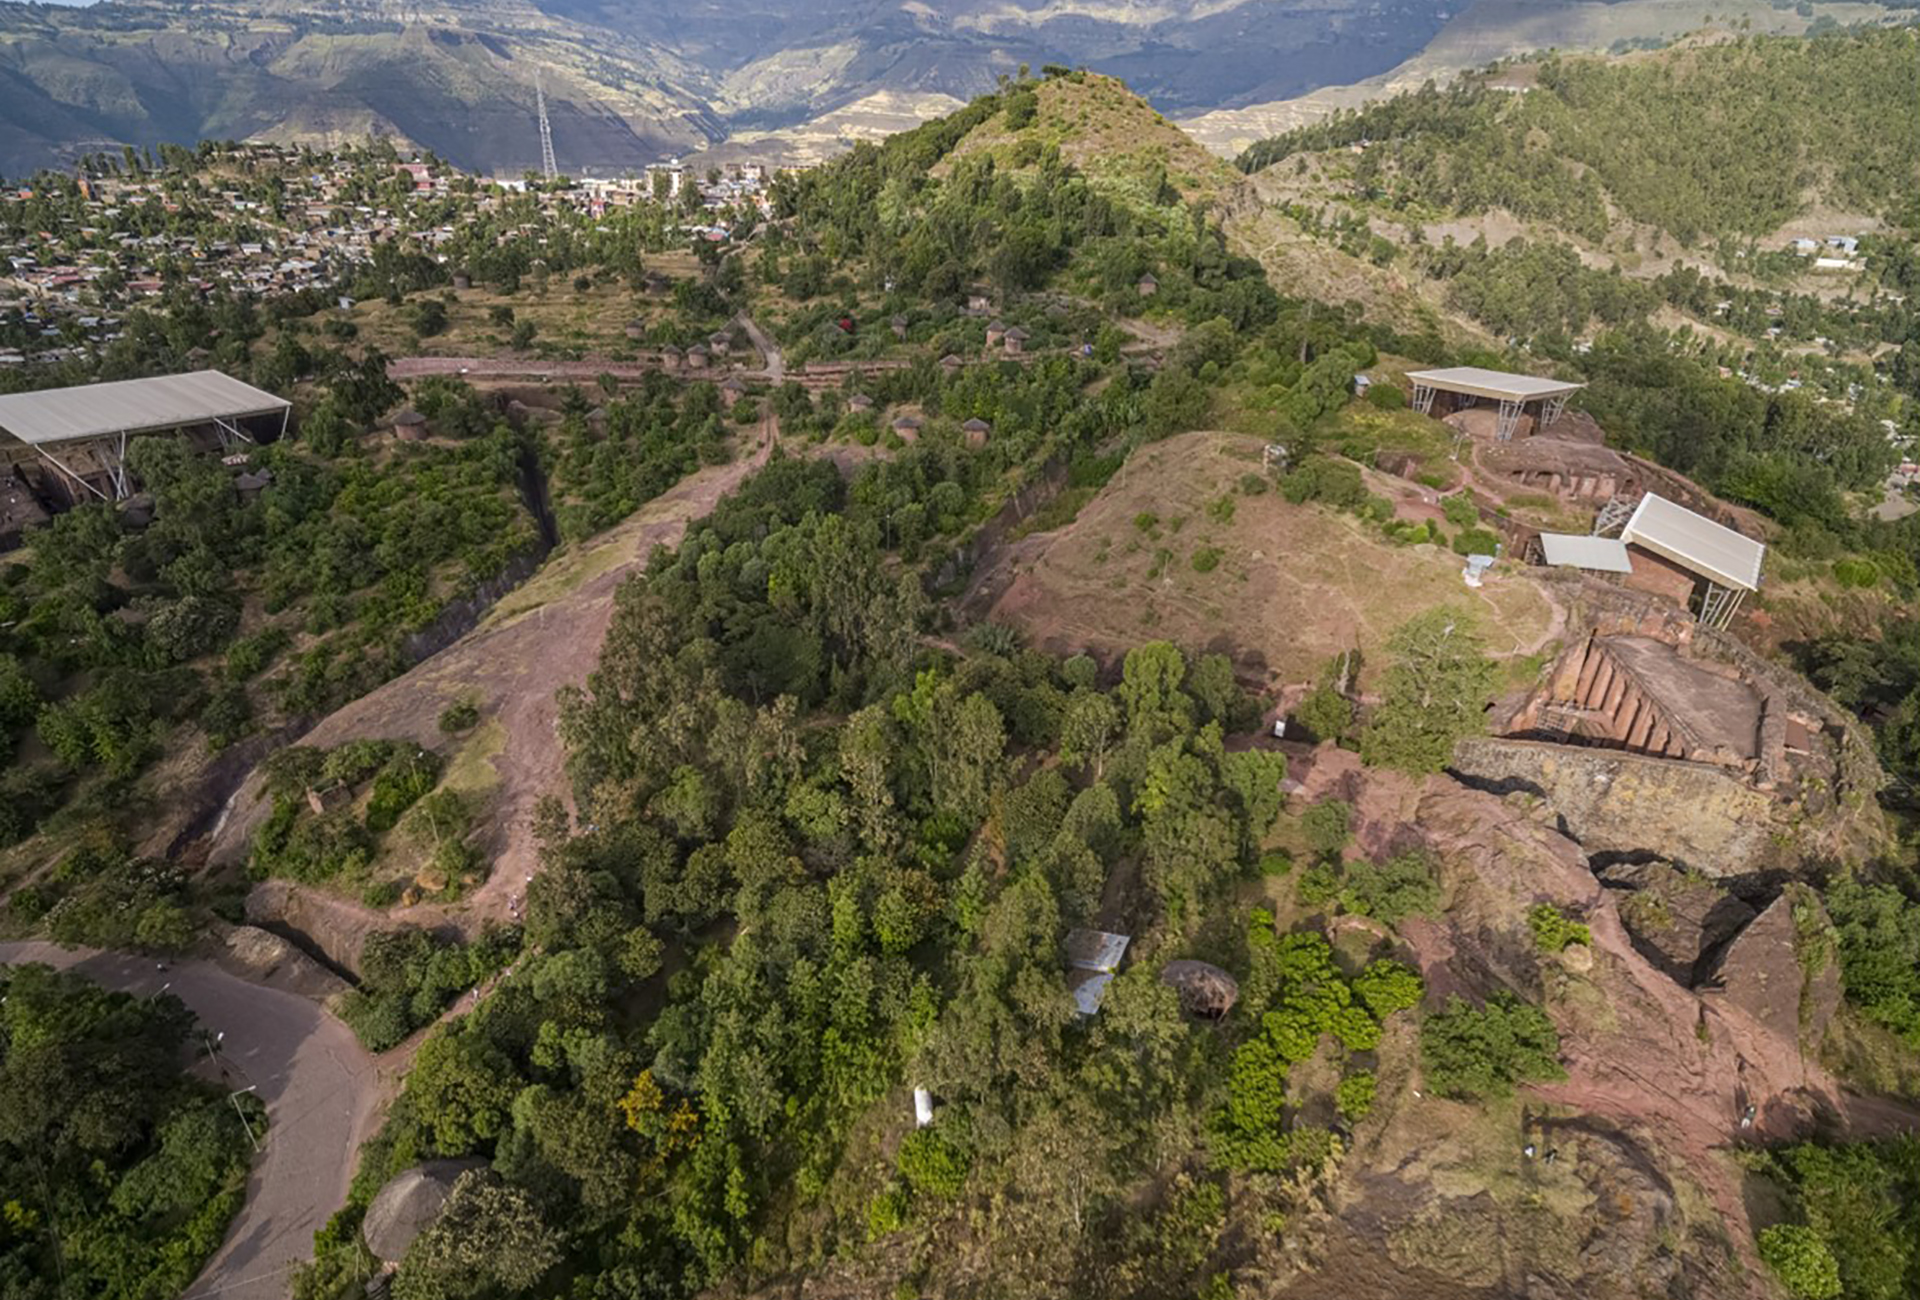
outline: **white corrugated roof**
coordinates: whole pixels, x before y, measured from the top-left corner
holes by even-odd
[[[94,384],[0,396],[0,429],[29,445],[44,445],[121,433],[171,428],[225,418],[278,413],[291,405],[285,400],[217,371],[205,370],[187,374]]]
[[[1631,566],[1625,543],[1619,539],[1581,535],[1542,533],[1539,537],[1545,562],[1549,566],[1564,566],[1603,572],[1631,573]]]
[[[1490,370],[1468,366],[1408,373],[1407,377],[1410,381],[1440,389],[1491,398],[1527,401],[1566,395],[1583,388],[1584,384]]]
[[[1759,587],[1766,546],[1690,510],[1651,493],[1644,496],[1621,533],[1621,540],[1636,545],[1708,577],[1722,585],[1753,591]]]

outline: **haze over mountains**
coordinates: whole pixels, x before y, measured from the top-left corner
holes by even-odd
[[[808,160],[948,111],[1024,64],[1080,64],[1121,77],[1170,117],[1200,120],[1207,141],[1225,148],[1299,119],[1286,103],[1317,89],[1469,66],[1501,53],[1564,41],[1587,45],[1687,30],[1713,9],[1744,12],[1761,26],[1804,21],[1764,3],[1538,0],[1516,9],[1511,0],[1009,0],[927,4],[914,0],[707,0],[691,5],[649,0],[359,0],[323,7],[282,0],[110,0],[84,8],[0,3],[0,173],[18,175],[95,150],[226,137],[336,144],[377,132],[435,151],[465,168],[509,174],[538,164],[533,82],[544,79],[561,167],[614,172],[730,140],[757,156]],[[1872,5],[1842,5],[1850,19],[1875,11]]]
[[[1086,5],[858,2],[669,4],[661,0],[446,0],[313,6],[274,0],[113,0],[84,9],[0,5],[0,169],[14,174],[88,148],[229,136],[334,141],[381,131],[432,148],[467,168],[514,171],[538,162],[533,120],[533,74],[543,71],[562,165],[619,169],[716,142],[736,131],[788,126],[870,100],[904,125],[992,87],[997,75],[1051,60],[1093,64],[1126,77],[1168,111],[1194,111],[1285,96],[1383,71],[1425,45],[1458,0],[1242,0],[1205,4],[1100,0]]]

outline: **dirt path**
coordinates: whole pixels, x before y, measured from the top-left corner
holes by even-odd
[[[432,926],[453,925],[467,933],[512,916],[538,861],[531,825],[535,805],[546,794],[564,794],[564,749],[558,734],[557,690],[583,683],[595,665],[613,612],[614,594],[623,580],[642,569],[656,546],[677,544],[685,529],[766,462],[778,440],[777,423],[769,413],[741,459],[695,472],[606,534],[575,551],[557,555],[523,586],[507,596],[478,627],[458,642],[324,719],[299,742],[324,747],[367,735],[411,740],[424,746],[445,747],[437,719],[446,705],[461,697],[477,700],[484,720],[465,750],[453,757],[449,780],[464,765],[479,767],[487,804],[481,848],[493,866],[487,880],[455,905],[422,904],[385,914],[334,895],[281,882],[272,888],[298,895],[302,913],[322,923],[300,925],[311,934],[325,929],[324,947],[359,946],[350,938],[400,922]],[[243,861],[254,830],[270,809],[257,773],[242,787],[216,835],[210,860],[223,865]]]
[[[535,379],[543,381],[593,381],[606,374],[622,380],[637,380],[667,368],[656,354],[648,354],[652,359],[640,362],[621,362],[590,358],[577,361],[544,358],[538,355],[474,356],[415,356],[392,359],[387,365],[388,378],[401,382],[431,376],[453,376],[471,379]],[[784,355],[758,323],[743,312],[732,318],[762,357],[762,370],[746,374],[777,384],[785,377]],[[721,378],[728,370],[724,364],[715,367],[710,375],[682,374],[683,378]]]
[[[251,1087],[266,1106],[269,1124],[248,1180],[246,1199],[230,1225],[223,1243],[182,1300],[282,1300],[292,1268],[311,1257],[314,1233],[344,1203],[359,1146],[375,1129],[382,1093],[382,1072],[346,1027],[306,997],[253,984],[202,961],[181,962],[162,972],[151,959],[28,942],[0,944],[0,963],[39,962],[80,973],[105,986],[148,996],[165,986],[193,1011],[207,1031],[223,1034],[217,1069],[203,1072],[233,1088]]]

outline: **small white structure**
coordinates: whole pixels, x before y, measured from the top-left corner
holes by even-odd
[[[934,1106],[931,1092],[924,1088],[916,1087],[913,1091],[913,1098],[916,1128],[926,1128],[934,1121]]]
[[[1463,581],[1470,588],[1479,588],[1483,586],[1483,576],[1495,561],[1496,556],[1481,554],[1472,554],[1467,557],[1467,563],[1462,572]]]
[[[1098,1012],[1106,992],[1130,942],[1130,936],[1083,928],[1074,928],[1067,933],[1065,943],[1069,972],[1068,981],[1077,1009],[1082,1016],[1091,1016]]]

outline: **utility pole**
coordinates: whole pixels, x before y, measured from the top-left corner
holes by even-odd
[[[550,182],[557,178],[557,168],[551,130],[541,76],[536,70],[536,105],[544,176]]]

